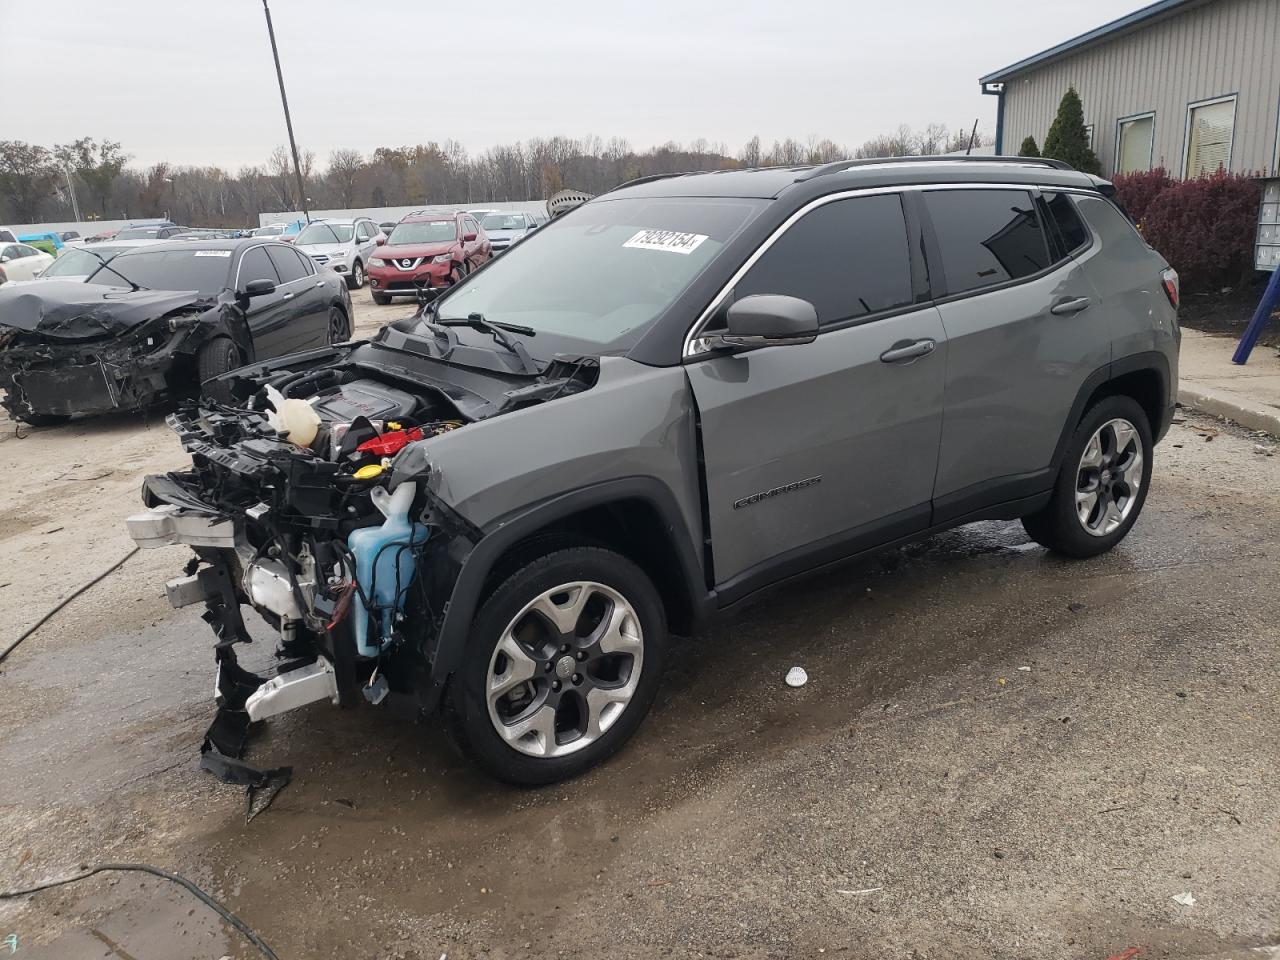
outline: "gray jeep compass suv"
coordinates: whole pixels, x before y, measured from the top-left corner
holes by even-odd
[[[215,634],[219,709],[204,746],[206,768],[242,784],[260,775],[239,758],[252,722],[315,700],[382,703],[390,692],[414,697],[489,774],[518,784],[553,782],[598,764],[630,737],[654,699],[671,635],[686,635],[760,591],[832,563],[975,520],[1020,518],[1034,540],[1068,557],[1090,557],[1112,548],[1138,519],[1150,482],[1153,446],[1169,427],[1177,382],[1177,278],[1110,199],[1111,185],[1048,160],[918,158],[660,177],[633,182],[578,207],[374,338],[252,364],[218,378],[225,403],[206,400],[169,418],[192,457],[191,470],[146,478],[143,511],[128,522],[139,544],[189,543],[196,554],[168,589],[173,604],[202,603]],[[238,666],[235,650],[250,639],[242,608],[251,605],[278,637],[279,667],[267,677]]]

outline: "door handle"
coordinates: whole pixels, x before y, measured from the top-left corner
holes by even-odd
[[[1091,304],[1091,300],[1087,297],[1081,297],[1077,298],[1071,298],[1058,302],[1051,306],[1050,312],[1055,315],[1066,315],[1078,313],[1088,308]]]
[[[325,281],[321,280],[316,282],[314,286],[318,288],[324,286],[324,282]]]
[[[282,300],[289,300],[293,298],[294,294],[293,292],[288,292],[283,295]]]
[[[904,362],[928,355],[935,349],[936,343],[932,338],[913,341],[900,341],[880,355],[880,361],[888,363],[895,363]]]

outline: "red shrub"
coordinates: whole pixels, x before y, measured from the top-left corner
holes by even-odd
[[[1136,172],[1117,175],[1112,179],[1117,191],[1116,198],[1124,209],[1137,224],[1141,224],[1151,203],[1157,196],[1176,182],[1162,166],[1148,171]]]
[[[1260,197],[1260,183],[1245,175],[1220,172],[1174,183],[1152,196],[1140,222],[1142,233],[1149,244],[1163,255],[1178,272],[1184,290],[1211,290],[1238,283],[1251,271]]]

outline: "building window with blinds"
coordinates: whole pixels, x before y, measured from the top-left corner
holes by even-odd
[[[1187,178],[1213,173],[1221,168],[1229,168],[1231,155],[1236,99],[1235,95],[1189,104],[1188,111],[1184,171]]]
[[[1137,172],[1150,170],[1153,162],[1153,142],[1155,113],[1149,113],[1121,119],[1118,123],[1118,129],[1115,170],[1117,174]]]

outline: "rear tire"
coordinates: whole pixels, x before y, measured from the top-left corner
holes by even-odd
[[[494,778],[517,785],[542,785],[573,777],[597,765],[621,747],[638,726],[655,698],[663,665],[668,632],[663,605],[649,577],[629,559],[600,547],[577,546],[552,551],[520,566],[493,591],[474,620],[462,666],[452,681],[443,707],[448,731],[463,753]]]
[[[241,351],[229,337],[219,336],[208,341],[201,347],[197,357],[197,366],[201,392],[212,399],[222,403],[232,403],[234,399],[226,384],[210,384],[206,386],[206,382],[242,365]]]
[[[1093,557],[1109,550],[1127,535],[1141,512],[1149,488],[1153,455],[1153,442],[1148,418],[1139,403],[1127,396],[1111,396],[1098,401],[1085,414],[1070,439],[1048,505],[1037,513],[1023,518],[1024,527],[1032,539],[1051,550],[1075,558]]]

